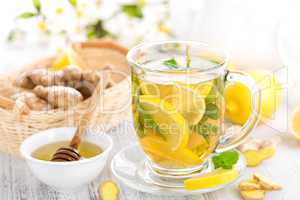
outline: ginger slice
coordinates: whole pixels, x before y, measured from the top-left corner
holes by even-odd
[[[273,182],[273,181],[258,173],[255,173],[253,176],[254,180],[256,180],[262,187],[262,189],[267,190],[278,190],[282,189],[282,186],[279,184],[275,182]]]
[[[258,190],[262,189],[260,184],[255,180],[253,179],[248,179],[250,180],[245,180],[240,182],[239,187],[240,190]]]
[[[263,161],[268,159],[272,157],[275,153],[275,148],[270,146],[269,147],[265,147],[259,150],[250,150],[243,152],[243,154],[245,157],[247,164],[248,167],[253,167],[258,165],[262,163]]]
[[[99,195],[101,200],[117,200],[119,195],[119,189],[117,185],[114,181],[110,180],[108,180],[101,184],[99,188]]]
[[[246,200],[263,200],[265,196],[265,191],[263,190],[243,190],[241,191],[240,192],[240,193],[243,199]]]

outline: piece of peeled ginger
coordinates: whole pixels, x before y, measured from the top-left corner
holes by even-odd
[[[244,157],[245,155],[246,162],[248,167],[252,167],[257,166],[263,162],[263,161],[272,157],[275,153],[275,148],[271,146],[270,146],[257,150],[250,150],[243,152]]]
[[[255,173],[253,176],[253,179],[258,182],[259,185],[261,185],[262,189],[267,190],[279,190],[283,187],[281,185],[260,174],[259,173]]]
[[[239,189],[242,190],[258,190],[262,189],[261,185],[256,180],[252,178],[252,179],[241,181],[239,185]]]
[[[246,200],[263,200],[265,196],[265,191],[263,190],[241,190],[240,193],[243,199]]]
[[[110,180],[108,180],[101,184],[99,188],[99,194],[101,198],[101,200],[118,200],[119,193],[119,189],[117,185],[114,181]]]

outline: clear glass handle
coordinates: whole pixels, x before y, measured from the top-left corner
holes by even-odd
[[[252,111],[247,121],[243,126],[240,131],[239,134],[225,134],[221,137],[220,142],[218,146],[215,151],[217,152],[217,153],[226,151],[235,148],[247,140],[250,135],[251,131],[255,128],[259,120],[259,118],[261,110],[261,92],[254,79],[244,73],[240,72],[235,72],[227,71],[226,75],[225,76],[225,81],[232,82],[234,83],[237,82],[241,83],[248,87],[251,92]]]

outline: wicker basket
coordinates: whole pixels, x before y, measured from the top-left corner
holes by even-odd
[[[75,44],[73,46],[74,59],[86,68],[99,68],[104,67],[109,64],[113,68],[112,72],[118,72],[111,75],[114,84],[109,88],[104,90],[103,95],[103,104],[97,108],[99,111],[96,118],[92,122],[91,126],[95,129],[99,130],[106,131],[115,126],[125,119],[129,119],[130,97],[130,70],[127,64],[125,55],[128,50],[110,41],[94,41]],[[89,102],[89,98],[69,110],[58,109],[45,111],[31,111],[30,114],[22,117],[13,111],[0,108],[0,132],[1,136],[0,143],[0,151],[11,154],[18,155],[19,147],[23,140],[35,133],[49,128],[69,126],[75,126],[83,113],[88,108]],[[0,89],[1,95],[9,97],[20,89],[14,86],[13,82],[15,78],[22,71],[43,66],[49,67],[55,57],[46,58],[24,67],[21,71],[11,75],[3,75],[0,79]]]

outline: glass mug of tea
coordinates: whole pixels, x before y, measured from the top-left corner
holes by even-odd
[[[260,109],[260,99],[258,90],[253,79],[240,72],[232,72],[226,70],[227,57],[220,51],[202,43],[183,41],[165,41],[167,42],[145,43],[137,46],[130,50],[127,56],[128,61],[132,69],[132,110],[135,130],[140,144],[146,155],[148,166],[154,172],[168,176],[177,175],[185,176],[201,170],[209,157],[214,152],[220,152],[232,149],[243,143],[257,123]],[[252,93],[252,112],[247,122],[241,129],[238,134],[225,135],[224,120],[226,103],[224,101],[224,86],[229,83],[240,82],[246,85]]]

